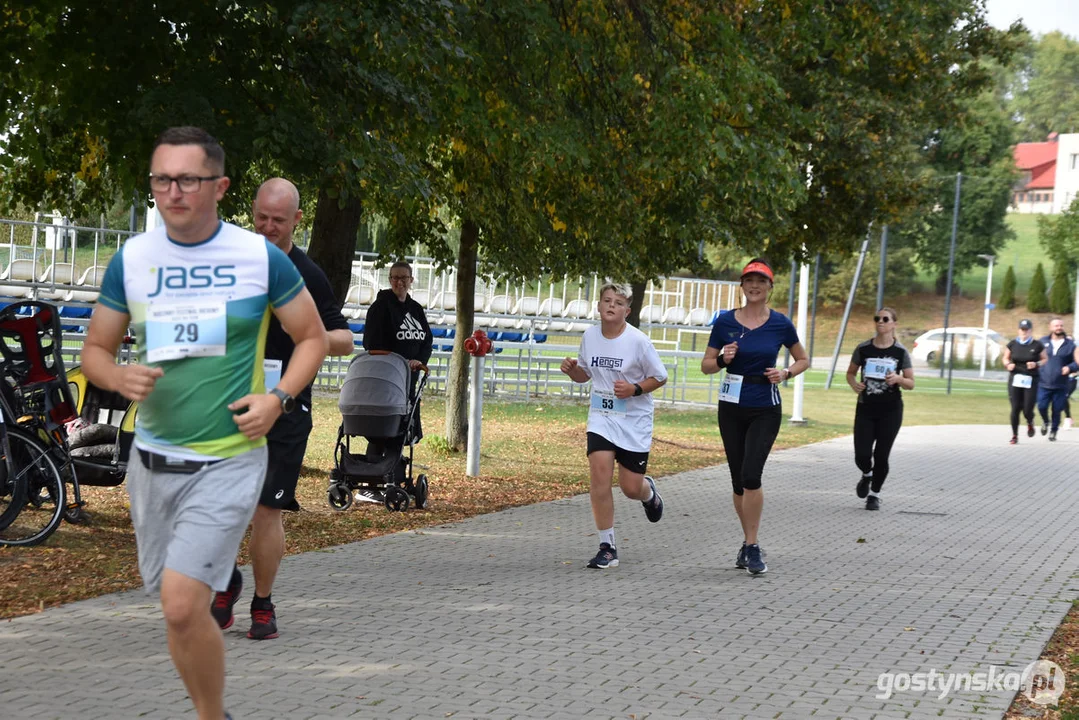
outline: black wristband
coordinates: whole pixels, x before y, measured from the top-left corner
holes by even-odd
[[[723,357],[722,352],[716,357],[717,367],[719,369],[724,369],[727,365]]]
[[[635,396],[639,396],[643,394],[643,390],[640,384],[634,383],[635,390],[634,395]]]

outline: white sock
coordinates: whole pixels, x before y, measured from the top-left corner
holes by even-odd
[[[642,502],[646,503],[650,503],[654,498],[655,494],[652,490],[650,486],[649,487],[649,494],[647,498],[642,501]]]
[[[869,497],[875,497],[879,499],[880,496],[879,493],[875,492],[871,490],[869,493]]]
[[[863,473],[863,477],[867,477],[871,478],[873,475],[873,473],[871,469],[870,471]]]
[[[612,548],[616,547],[615,542],[615,535],[613,527],[609,529],[599,531],[600,542],[609,544]]]

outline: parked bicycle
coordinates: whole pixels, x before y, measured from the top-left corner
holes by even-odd
[[[48,303],[25,301],[10,305],[0,310],[0,440],[0,450],[3,454],[0,506],[0,545],[34,545],[48,538],[64,518],[74,521],[80,518],[82,502],[78,481],[68,448],[64,424],[75,417],[75,406],[70,393],[61,355],[62,333],[58,309]]]

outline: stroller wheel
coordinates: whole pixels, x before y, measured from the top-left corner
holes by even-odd
[[[349,508],[352,504],[354,499],[351,491],[346,485],[340,484],[334,484],[329,487],[327,498],[329,504],[334,510],[343,511]]]
[[[394,485],[388,485],[385,490],[385,498],[384,503],[387,510],[400,512],[407,511],[410,503],[409,495],[402,489]]]
[[[416,478],[414,489],[414,504],[417,509],[426,509],[428,498],[428,483],[426,475],[422,474]]]
[[[68,523],[75,524],[84,524],[89,522],[89,516],[83,509],[81,504],[75,503],[69,503],[65,508],[63,512],[63,517]]]

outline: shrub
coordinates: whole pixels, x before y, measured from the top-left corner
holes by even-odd
[[[1073,297],[1070,285],[1070,273],[1066,263],[1058,262],[1055,268],[1053,284],[1049,296],[1049,307],[1052,312],[1058,314],[1071,314],[1073,307]]]
[[[1044,269],[1042,263],[1038,262],[1031,283],[1027,298],[1027,307],[1030,312],[1037,313],[1049,312],[1049,303],[1047,297],[1047,289]]]
[[[1016,299],[1015,295],[1016,289],[1016,278],[1013,266],[1009,266],[1004,277],[1003,284],[998,304],[1003,309],[1014,309],[1016,306]]]

